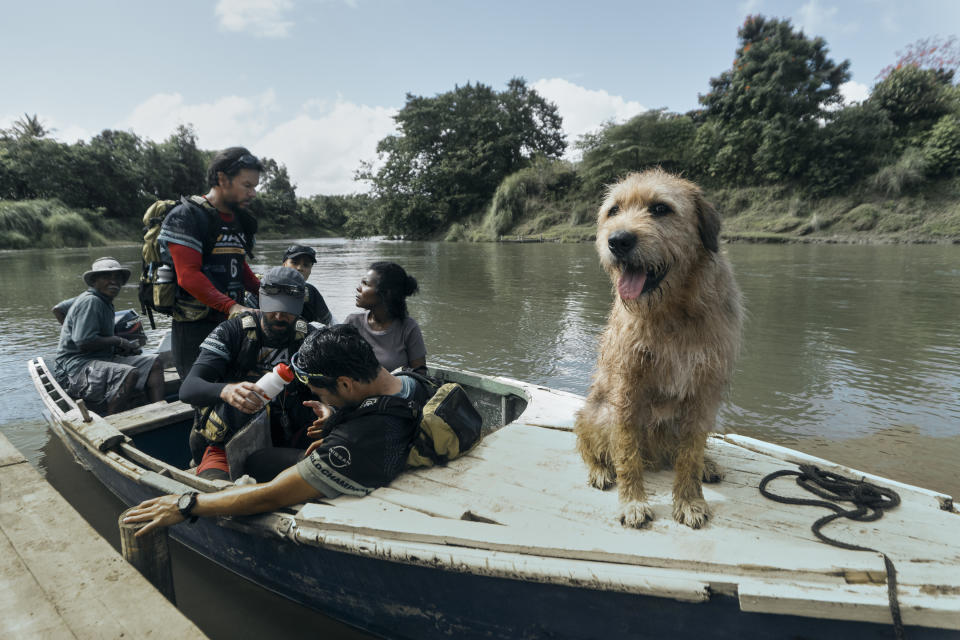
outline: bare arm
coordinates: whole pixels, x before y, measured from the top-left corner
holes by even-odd
[[[208,517],[223,515],[247,515],[266,512],[321,496],[320,492],[304,481],[295,467],[289,467],[269,483],[234,487],[219,492],[199,494],[192,515]],[[174,525],[184,520],[177,506],[178,495],[166,495],[146,501],[131,510],[124,519],[124,523],[145,522],[150,523],[137,532],[136,537],[156,528]]]

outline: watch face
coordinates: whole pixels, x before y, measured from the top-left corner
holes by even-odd
[[[194,494],[188,493],[180,496],[177,503],[178,508],[181,512],[185,514],[192,507],[192,503],[195,498]]]

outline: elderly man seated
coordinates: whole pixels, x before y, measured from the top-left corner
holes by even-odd
[[[71,397],[82,399],[90,406],[106,415],[128,408],[133,398],[144,391],[150,402],[162,400],[164,388],[163,369],[156,355],[141,355],[140,343],[114,335],[114,311],[113,301],[132,273],[113,258],[105,257],[95,261],[90,270],[82,275],[89,289],[77,297],[67,313],[62,326],[54,371],[55,378]]]

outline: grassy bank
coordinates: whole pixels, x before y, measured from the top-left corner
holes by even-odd
[[[142,223],[139,217],[128,220],[120,220],[106,217],[102,210],[72,208],[55,199],[47,200],[0,201],[0,249],[21,249],[108,246],[115,244],[135,244],[141,242],[143,236]],[[291,236],[330,237],[341,235],[335,231],[311,225],[289,225],[282,228],[267,222],[256,236],[261,240],[286,238]]]
[[[723,237],[729,241],[779,243],[798,242],[869,243],[960,243],[960,177],[922,183],[922,188],[911,188],[907,185],[867,184],[846,195],[815,198],[785,187],[771,186],[706,190],[707,199],[715,205],[723,218]],[[444,238],[450,241],[495,241],[499,239],[540,238],[549,241],[572,242],[592,241],[595,236],[595,215],[599,200],[588,202],[572,194],[552,198],[553,189],[537,187],[535,180],[518,187],[515,180],[511,194],[499,192],[487,212],[450,229]]]

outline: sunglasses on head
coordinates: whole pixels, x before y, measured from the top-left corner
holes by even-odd
[[[296,352],[291,359],[291,367],[297,380],[306,385],[313,384],[316,386],[328,387],[335,386],[335,379],[323,374],[316,374],[310,373],[305,370],[298,364],[299,352]]]
[[[228,167],[227,174],[235,169],[240,168],[255,169],[260,170],[261,164],[257,158],[251,154],[245,154],[234,160]]]
[[[299,285],[279,284],[262,284],[260,286],[261,293],[268,296],[281,295],[286,295],[298,298],[303,298],[305,294],[305,287]]]

